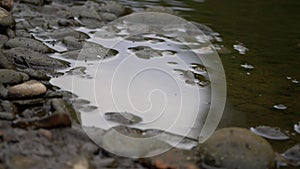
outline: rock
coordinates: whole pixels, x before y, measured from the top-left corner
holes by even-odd
[[[6,56],[7,55],[4,55],[0,50],[0,69],[16,69],[15,65],[12,63],[13,62],[9,60]]]
[[[39,161],[37,161],[30,157],[18,155],[9,155],[11,156],[6,158],[6,163],[8,166],[8,168],[19,169],[30,169],[35,167],[38,162]]]
[[[68,114],[73,118],[71,119],[76,119],[77,122],[79,122],[76,111],[75,111],[73,107],[64,100],[62,99],[51,99],[51,105],[54,110],[60,112],[64,112]]]
[[[4,112],[0,112],[0,119],[3,120],[10,120],[8,121],[14,120],[14,117],[12,113]]]
[[[70,36],[65,37],[63,39],[63,43],[67,46],[68,50],[78,50],[82,48],[83,46],[83,42],[78,39],[74,38],[76,37]]]
[[[263,137],[274,140],[288,140],[289,138],[289,136],[285,134],[285,133],[281,131],[281,129],[277,127],[263,126],[259,126],[255,127],[251,127],[250,130],[254,133],[262,137]]]
[[[117,16],[115,14],[106,12],[101,12],[103,13],[100,13],[101,18],[106,21],[112,21],[117,19]]]
[[[215,167],[241,169],[261,169],[272,168],[274,165],[274,153],[270,144],[264,139],[258,136],[246,129],[232,127],[234,128],[225,128],[217,130],[206,142],[200,145],[200,154],[205,156],[202,162],[203,165],[207,165]]]
[[[146,10],[146,12],[154,12],[165,13],[173,15],[178,15],[178,12],[175,11],[170,8],[159,6],[151,6],[153,7],[148,7]]]
[[[15,71],[15,70],[4,69],[0,69],[0,83],[5,84],[10,84],[10,85],[19,83],[25,81],[29,79],[29,76],[27,74]]]
[[[30,68],[41,69],[50,70],[62,68],[65,68],[69,66],[69,62],[49,57],[49,56],[43,54],[24,48],[23,48],[17,47],[19,48],[15,48],[8,50],[3,51],[11,61],[13,61],[18,67],[25,68]]]
[[[90,167],[89,163],[86,157],[82,156],[77,158],[76,158],[74,162],[74,164],[72,164],[72,169],[89,169]],[[72,163],[71,161],[70,163]]]
[[[49,140],[53,140],[53,136],[51,131],[46,129],[39,129],[38,131],[40,135],[44,136],[45,137]]]
[[[67,127],[71,127],[72,122],[69,115],[67,113],[63,112],[54,112],[54,113],[46,117],[39,119],[19,119],[14,121],[13,124],[14,127],[25,128],[32,128],[36,129],[41,128],[50,128]]]
[[[8,11],[3,8],[0,7],[0,29],[2,29],[12,27],[15,25],[15,22],[13,17]]]
[[[50,78],[44,70],[38,70],[30,68],[25,69],[21,70],[23,72],[29,75],[31,79],[32,78],[38,80],[46,80],[46,81],[50,80]]]
[[[0,104],[0,111],[1,111],[13,114],[14,116],[14,114],[18,114],[18,110],[17,108],[13,103],[6,100],[7,101],[1,101]]]
[[[23,98],[32,97],[44,94],[47,90],[46,86],[38,81],[34,80],[29,80],[31,81],[24,82],[24,83],[9,87],[8,90],[8,97],[13,98]]]
[[[125,14],[126,11],[124,6],[121,5],[121,4],[114,1],[107,1],[106,3],[102,5],[99,9],[99,11],[103,12],[107,12],[115,14],[116,16],[120,16]]]
[[[115,122],[128,125],[133,124],[140,123],[142,120],[142,118],[133,114],[126,112],[106,112],[104,115],[104,116],[106,120]]]
[[[196,157],[193,153],[193,152],[194,151],[184,150],[173,148],[171,150],[157,156],[154,156],[147,159],[142,159],[141,162],[147,164],[145,165],[149,164],[152,165],[148,168],[164,169],[183,169],[181,168],[188,169],[199,169],[198,165],[197,167],[197,162],[198,158],[194,158]]]
[[[4,85],[0,83],[0,98],[7,98],[8,92],[8,91],[4,86]]]
[[[0,0],[0,4],[1,2],[0,6],[9,11],[12,10],[14,4],[14,0]]]
[[[21,3],[26,3],[34,5],[40,6],[44,5],[44,0],[20,0]]]
[[[8,41],[8,37],[5,35],[0,34],[0,48],[2,48],[3,44]]]
[[[30,49],[35,51],[44,53],[53,52],[53,50],[41,42],[37,40],[29,38],[23,37],[18,37],[11,39],[7,41],[3,46],[10,49],[11,48],[21,47]]]
[[[34,106],[41,105],[45,103],[45,100],[42,98],[37,98],[33,99],[19,100],[13,100],[12,102],[18,106]]]
[[[298,144],[294,146],[285,151],[282,155],[285,159],[287,164],[291,165],[297,167],[295,166],[300,166],[300,144]]]

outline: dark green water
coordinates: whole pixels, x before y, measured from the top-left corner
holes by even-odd
[[[179,11],[182,16],[188,20],[202,23],[212,28],[221,35],[223,41],[217,44],[223,45],[227,48],[232,51],[228,54],[220,54],[226,74],[228,86],[228,105],[224,114],[224,118],[223,122],[228,126],[240,126],[248,128],[260,125],[279,127],[284,131],[288,131],[292,133],[289,140],[285,141],[273,141],[269,140],[273,146],[275,151],[282,152],[288,148],[300,142],[300,135],[295,133],[292,126],[300,120],[300,106],[299,102],[300,94],[300,84],[294,83],[286,77],[294,79],[300,80],[300,0],[266,0],[262,1],[254,0],[206,0],[205,2],[185,1],[164,1],[141,1],[135,2],[134,6],[139,7],[150,5],[160,5],[175,8],[182,7],[187,10]],[[249,49],[244,56],[233,49],[233,46],[239,42],[243,43]],[[246,63],[254,66],[254,70],[244,70],[240,65]],[[277,110],[272,107],[277,104],[283,104],[288,107],[284,110]],[[130,1],[126,1],[127,5]]]

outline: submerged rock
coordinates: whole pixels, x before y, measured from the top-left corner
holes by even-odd
[[[264,139],[258,136],[246,129],[240,128],[224,128],[219,130],[218,130],[204,143],[200,145],[200,152],[203,156],[203,164],[215,167],[225,168],[232,169],[261,169],[272,168],[274,164],[274,153],[270,144]]]
[[[289,149],[282,154],[283,157],[287,160],[290,165],[295,166],[300,166],[300,144],[298,144],[294,146]]]
[[[267,126],[258,126],[256,127],[251,127],[250,130],[254,133],[258,135],[269,139],[276,140],[285,140],[289,139],[289,136],[288,136],[280,130],[280,128],[271,127]]]
[[[24,83],[9,87],[8,90],[8,97],[13,98],[21,98],[32,97],[37,96],[43,94],[47,91],[47,87],[43,84],[42,83],[35,80],[29,80],[31,81],[24,82]]]
[[[106,115],[105,116],[106,120],[107,120],[123,124],[127,124],[127,125],[139,123],[142,121],[142,118],[130,113],[126,112],[108,112],[104,114]]]

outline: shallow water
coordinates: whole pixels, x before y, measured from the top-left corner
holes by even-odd
[[[226,73],[228,92],[228,96],[227,105],[224,114],[222,126],[240,126],[249,128],[263,125],[282,128],[281,130],[286,131],[291,138],[287,141],[273,141],[269,140],[276,152],[283,152],[288,148],[300,142],[300,135],[294,131],[294,125],[300,121],[300,105],[298,100],[300,93],[299,83],[297,83],[300,78],[300,28],[299,17],[300,1],[296,0],[284,1],[279,0],[253,1],[246,1],[230,0],[226,1],[216,0],[208,0],[203,2],[188,0],[190,1],[176,1],[172,0],[158,1],[131,1],[125,0],[121,3],[132,7],[136,10],[140,10],[144,7],[156,5],[167,6],[179,11],[188,20],[205,24],[213,29],[221,35],[223,41],[215,43],[226,48],[220,55]],[[285,105],[286,109],[278,109],[273,107],[276,105]],[[168,61],[173,65],[173,60]]]

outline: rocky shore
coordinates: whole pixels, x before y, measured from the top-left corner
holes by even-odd
[[[0,169],[39,169],[43,168],[78,169],[109,168],[158,168],[162,169],[171,168],[184,168],[195,169],[208,165],[214,165],[218,167],[247,168],[270,168],[274,166],[275,154],[267,141],[245,129],[229,128],[216,133],[208,142],[189,151],[175,148],[164,154],[147,159],[133,159],[116,156],[104,150],[93,143],[80,126],[76,110],[72,107],[71,98],[77,97],[69,92],[60,90],[57,86],[53,86],[48,80],[61,75],[60,69],[69,67],[71,63],[50,56],[54,53],[59,53],[66,58],[76,58],[88,35],[74,29],[80,26],[91,29],[100,27],[113,20],[130,13],[131,9],[115,2],[72,0],[18,0],[14,2],[10,0],[0,0],[1,4],[0,13],[0,151]],[[156,8],[156,11],[174,13],[163,8]],[[153,11],[152,8],[145,11]]]

